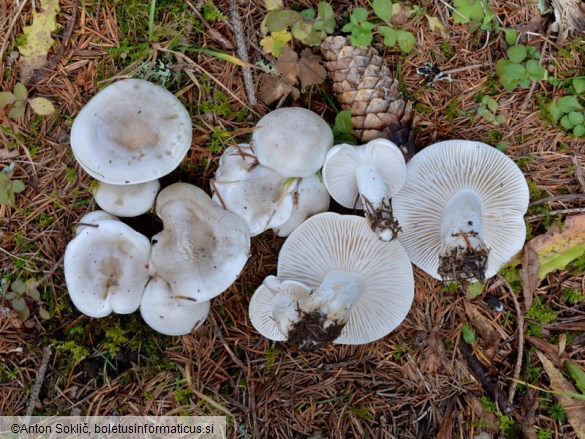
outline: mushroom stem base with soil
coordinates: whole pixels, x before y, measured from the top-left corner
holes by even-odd
[[[356,173],[356,180],[360,197],[366,218],[371,228],[382,241],[389,241],[397,238],[398,234],[401,230],[397,220],[394,218],[391,204],[388,195],[389,192],[383,178],[375,165],[371,164],[367,164],[357,168]]]
[[[439,265],[438,272],[444,281],[467,281],[472,282],[485,280],[489,251],[484,242],[482,234],[482,201],[478,194],[470,190],[464,190],[457,193],[448,203],[445,209],[445,215],[441,223],[442,246],[439,257]]]
[[[359,299],[365,288],[365,278],[360,273],[352,272],[333,271],[328,273],[318,289],[312,292],[306,302],[297,304],[297,320],[291,325],[287,335],[288,341],[302,351],[313,351],[328,345],[340,336],[350,316],[350,311],[354,303]]]

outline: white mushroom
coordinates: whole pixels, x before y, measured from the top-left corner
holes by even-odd
[[[157,179],[169,173],[177,167],[189,149],[192,138],[192,125],[189,113],[174,95],[161,87],[141,79],[126,79],[114,83],[106,87],[93,97],[75,118],[71,131],[71,145],[74,155],[86,172],[98,180],[112,184],[135,184]]]
[[[295,321],[298,320],[298,311],[303,303],[309,298],[310,293],[310,289],[299,282],[293,281],[286,281],[280,282],[275,276],[268,276],[252,296],[249,307],[249,314],[251,322],[256,330],[265,337],[272,340],[283,341],[287,339],[286,335],[290,330]]]
[[[148,278],[148,259],[150,251],[150,244],[147,238],[120,221],[114,220],[100,220],[95,227],[84,227],[67,246],[64,258],[64,271],[68,291],[72,301],[79,311],[91,317],[104,317],[111,313],[128,314],[138,309]]]
[[[94,195],[96,203],[105,211],[121,217],[132,217],[140,215],[146,212],[153,206],[156,195],[161,187],[158,179],[143,183],[124,185],[116,185],[100,182]]]
[[[101,221],[108,220],[112,220],[119,221],[119,218],[109,213],[102,210],[95,210],[85,214],[80,218],[76,228],[75,234],[78,235],[84,228],[88,227],[92,228],[98,225]]]
[[[365,218],[351,215],[343,215],[327,212],[310,217],[287,238],[280,252],[277,273],[279,281],[294,280],[313,290],[312,294],[298,309],[291,309],[289,313],[281,312],[282,316],[290,316],[295,310],[297,318],[286,335],[287,339],[301,349],[310,350],[318,348],[331,342],[343,344],[362,344],[376,340],[388,334],[404,319],[410,308],[414,293],[414,282],[411,265],[405,252],[398,241],[381,242],[371,231]],[[279,328],[287,327],[287,322],[278,322],[278,317],[273,315]],[[294,308],[297,304],[291,303],[290,307]]]
[[[176,336],[188,334],[202,325],[209,313],[210,309],[210,301],[194,302],[190,300],[178,298],[174,297],[169,285],[164,279],[155,277],[148,284],[145,290],[140,306],[140,312],[142,317],[148,326],[160,333],[171,336]]]
[[[327,151],[333,146],[333,135],[332,131],[325,121],[317,114],[307,109],[299,107],[288,107],[275,110],[262,117],[252,135],[252,146],[259,163],[276,171],[284,177],[307,177],[316,173],[323,165]]]
[[[330,201],[330,195],[326,188],[317,175],[314,175],[300,179],[297,188],[292,194],[294,203],[292,213],[286,221],[273,229],[276,234],[281,237],[285,237],[289,235],[308,218],[316,214],[324,212],[329,209]]]
[[[391,141],[384,139],[375,139],[360,147],[346,144],[336,145],[328,152],[323,169],[323,181],[333,199],[343,206],[348,208],[363,209],[373,231],[384,241],[389,241],[397,237],[400,228],[393,215],[390,199],[404,184],[406,170],[404,158],[400,149]]]
[[[494,276],[506,262],[523,247],[526,231],[523,216],[527,210],[529,193],[525,178],[515,163],[503,153],[488,145],[476,141],[452,140],[437,143],[427,147],[413,157],[408,163],[406,181],[403,187],[393,198],[394,212],[403,230],[399,239],[413,263],[434,277],[446,281],[475,281]]]
[[[156,212],[162,218],[164,230],[152,238],[153,242],[149,266],[151,274],[160,276],[168,282],[175,297],[189,298],[199,302],[208,300],[222,293],[237,279],[247,260],[250,246],[250,234],[246,222],[238,216],[221,208],[200,188],[186,183],[175,183],[162,190],[157,197]]]
[[[272,169],[258,163],[249,145],[238,145],[227,148],[221,156],[218,168],[211,186],[214,193],[213,200],[229,211],[235,213],[246,221],[250,229],[251,236],[255,236],[270,228],[282,224],[290,217],[293,210],[293,197],[291,193],[294,188],[294,182],[289,181]]]

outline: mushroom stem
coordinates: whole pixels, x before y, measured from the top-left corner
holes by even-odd
[[[383,241],[390,241],[397,238],[398,234],[401,230],[396,219],[394,218],[388,194],[390,194],[382,176],[374,164],[366,164],[356,168],[356,180],[365,215],[371,228],[378,236]]]
[[[473,282],[485,279],[485,274],[489,251],[484,242],[482,229],[483,225],[482,215],[483,207],[481,199],[475,191],[465,189],[457,193],[447,204],[441,226],[442,246],[439,258],[439,267],[438,271],[444,281],[468,281]]]
[[[316,350],[329,344],[339,337],[350,316],[350,311],[354,303],[359,299],[365,288],[365,279],[362,274],[355,272],[333,271],[327,274],[318,289],[312,292],[306,302],[300,303],[300,307],[297,311],[297,319],[288,332],[287,336],[289,341],[296,346],[299,350],[310,351]]]

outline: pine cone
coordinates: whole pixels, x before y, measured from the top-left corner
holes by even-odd
[[[342,107],[351,111],[354,130],[353,135],[360,141],[364,143],[376,138],[387,138],[407,150],[409,154],[414,154],[414,112],[410,101],[405,100],[398,87],[398,81],[392,78],[390,71],[384,60],[373,47],[352,47],[344,36],[326,37],[321,46],[321,51],[325,60],[324,64],[333,83],[333,90]]]

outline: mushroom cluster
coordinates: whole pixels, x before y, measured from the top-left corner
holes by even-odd
[[[287,107],[270,112],[259,120],[252,136],[251,144],[243,144],[227,148],[222,155],[214,178],[211,184],[214,194],[213,199],[224,208],[244,218],[250,228],[251,235],[255,236],[271,228],[280,236],[287,236],[309,216],[329,210],[330,197],[325,187],[316,174],[323,166],[327,152],[333,145],[333,132],[321,117],[310,110],[298,107]]]

